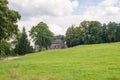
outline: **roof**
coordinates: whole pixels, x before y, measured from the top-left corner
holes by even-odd
[[[52,44],[63,44],[63,41],[61,39],[57,39],[57,40],[52,41]]]

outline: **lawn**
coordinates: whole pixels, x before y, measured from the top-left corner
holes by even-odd
[[[117,43],[98,44],[90,45],[83,45],[71,48],[59,50],[52,50],[36,53],[26,55],[19,58],[15,60],[5,61],[0,62],[0,80],[120,80],[120,44],[119,42]]]

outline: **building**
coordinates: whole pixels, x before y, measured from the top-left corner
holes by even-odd
[[[66,46],[65,42],[60,39],[56,39],[58,40],[53,40],[49,49],[59,49],[66,48]]]

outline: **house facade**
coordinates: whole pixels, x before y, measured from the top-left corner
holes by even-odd
[[[66,46],[65,42],[60,39],[55,39],[57,40],[53,40],[50,47],[48,48],[51,49],[61,49],[66,48]]]

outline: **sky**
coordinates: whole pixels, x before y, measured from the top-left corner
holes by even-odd
[[[65,33],[68,27],[69,27],[72,25],[77,25],[81,24],[79,23],[85,20],[96,20],[101,22],[102,23],[108,23],[109,21],[116,22],[120,23],[120,0],[8,0],[9,4],[8,3],[9,8],[14,10],[18,11],[21,15],[22,16],[20,21],[18,21],[18,26],[21,31],[24,26],[26,29],[26,31],[29,31],[32,27],[37,25],[40,22],[44,22],[48,25],[50,30],[56,35],[65,35]]]

